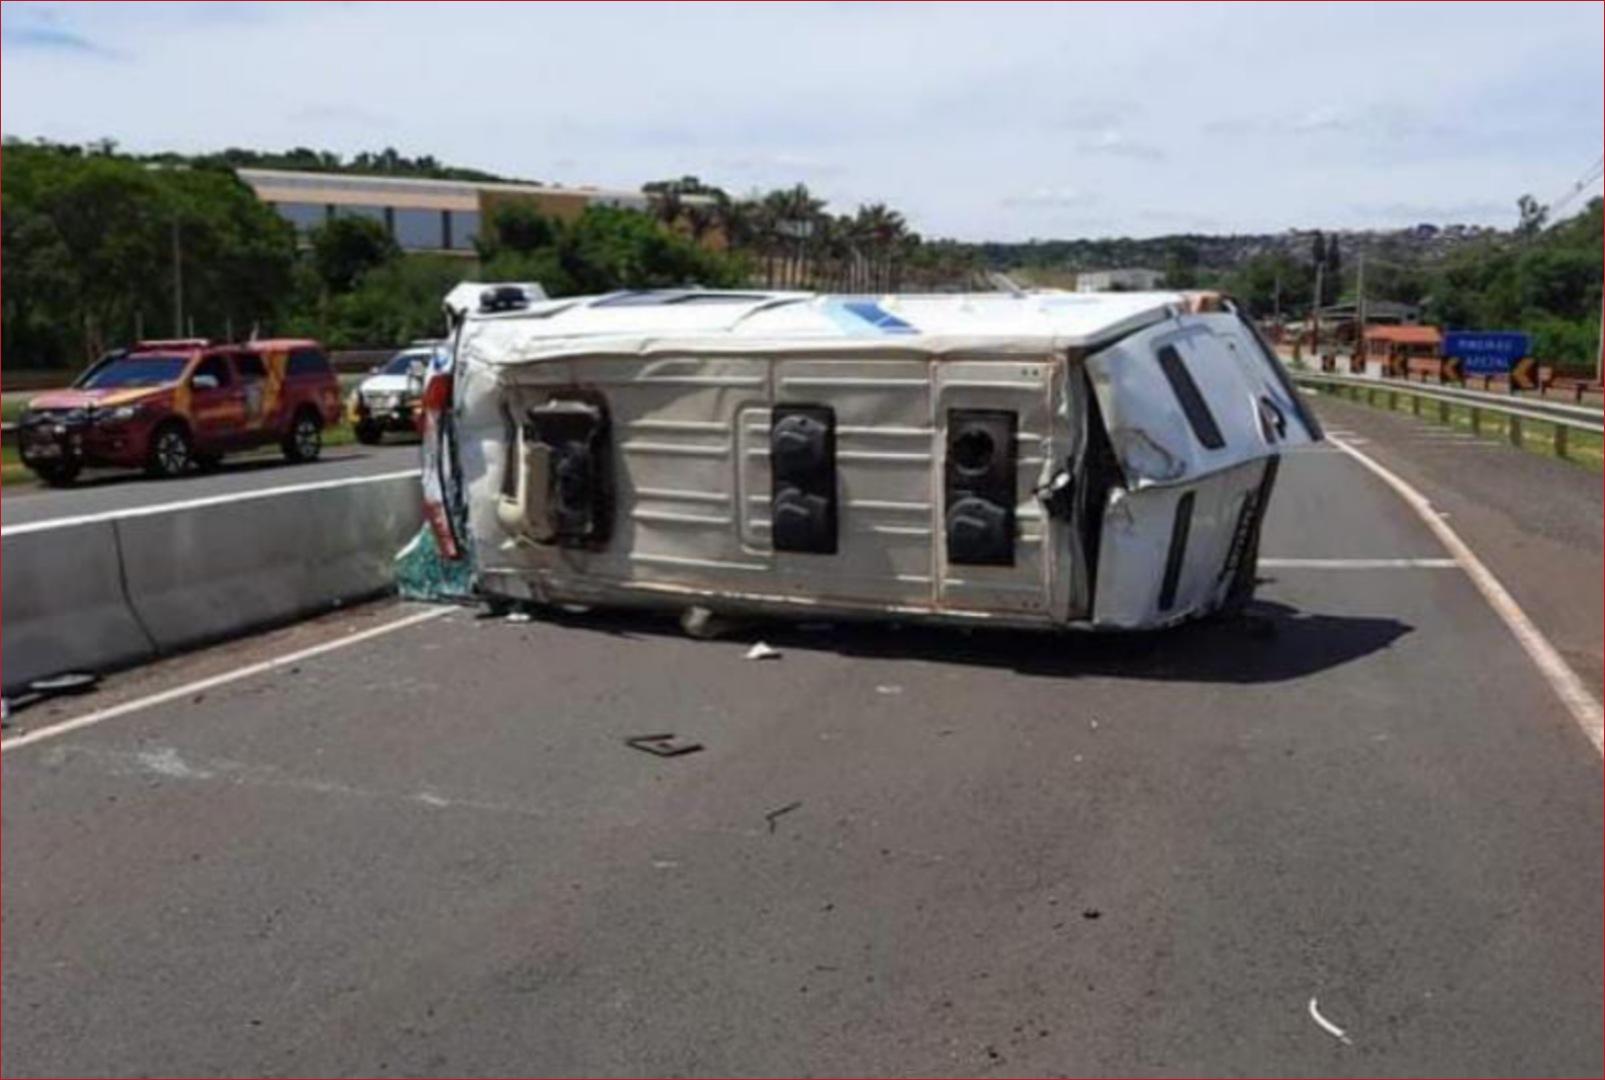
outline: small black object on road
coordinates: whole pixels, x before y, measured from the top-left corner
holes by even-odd
[[[673,732],[657,734],[641,735],[627,738],[623,741],[630,747],[662,757],[675,757],[703,750],[703,744],[679,740]]]
[[[777,820],[782,816],[799,808],[803,803],[799,800],[790,803],[770,811],[765,814],[769,832],[775,833]]]

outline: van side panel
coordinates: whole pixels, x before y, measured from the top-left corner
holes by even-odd
[[[1033,491],[1051,474],[1050,462],[1063,456],[1068,434],[1053,430],[1063,378],[1063,361],[1045,360],[1035,363],[945,361],[934,366],[933,376],[936,387],[934,448],[944,456],[950,441],[948,425],[956,410],[988,410],[1015,416],[1015,459],[1013,501],[1015,527],[1013,565],[954,564],[946,557],[945,542],[939,561],[939,603],[943,608],[1006,611],[1047,615],[1064,609],[1063,601],[1055,606],[1049,591],[1055,563],[1049,523]],[[941,514],[943,499],[935,497],[937,533],[946,541],[946,530]],[[931,474],[933,484],[943,484],[946,461],[939,458]]]
[[[837,555],[773,552],[774,584],[784,592],[830,600],[854,600],[929,608],[933,603],[931,364],[920,360],[867,363],[835,360],[780,359],[775,361],[775,404],[816,404],[835,412],[839,527]],[[749,453],[743,462],[753,532],[768,544],[770,466],[767,440],[769,417],[749,418],[762,430],[751,433]]]
[[[499,582],[516,575],[532,582],[528,595],[584,598],[616,589],[640,589],[736,597],[854,608],[1008,614],[1032,621],[1063,620],[1067,583],[1053,583],[1055,534],[1032,493],[1070,437],[1055,426],[1064,419],[1061,397],[1062,362],[708,358],[665,359],[594,358],[504,368],[496,393],[514,418],[558,395],[581,393],[605,398],[613,439],[614,526],[612,540],[600,551],[560,548],[513,537],[494,514],[475,513],[480,568]],[[1007,410],[1017,418],[1014,565],[943,567],[942,465],[948,408]],[[833,415],[838,516],[837,549],[833,554],[773,550],[771,424],[775,405],[815,406]],[[498,450],[495,438],[481,438],[475,458],[486,468],[473,482],[476,507],[489,490],[517,490],[516,479],[501,475],[525,456]]]

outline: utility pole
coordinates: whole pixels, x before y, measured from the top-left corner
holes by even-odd
[[[174,297],[174,337],[180,338],[184,336],[183,303],[183,290],[181,260],[180,233],[179,224],[175,217],[171,226],[173,267]]]
[[[1362,245],[1358,253],[1355,353],[1363,363],[1366,356],[1365,339],[1366,317],[1365,290],[1365,251]]]
[[[1313,303],[1311,317],[1312,322],[1311,341],[1312,352],[1319,355],[1320,312],[1325,262],[1316,263],[1316,272]]]

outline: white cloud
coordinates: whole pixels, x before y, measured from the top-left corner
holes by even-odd
[[[1040,187],[1006,196],[1002,201],[1003,205],[1012,208],[1082,208],[1096,201],[1096,197],[1070,186],[1061,185]]]
[[[1484,221],[1506,224],[1517,194],[1559,192],[1601,152],[1604,23],[1600,5],[1482,4],[1445,9],[1434,5],[942,5],[62,4],[4,4],[5,62],[0,71],[6,133],[80,140],[109,136],[134,149],[318,146],[347,153],[384,146],[503,173],[617,187],[691,173],[735,189],[800,182],[841,200],[882,200],[905,210],[920,233],[981,238],[1166,232],[1149,208],[1166,207],[1229,230],[1276,231],[1290,226],[1355,227],[1393,218],[1388,206],[1484,207]]]
[[[1106,130],[1100,132],[1094,137],[1078,144],[1078,149],[1084,154],[1117,156],[1146,161],[1157,161],[1164,158],[1165,154],[1159,147],[1131,139],[1121,131]]]

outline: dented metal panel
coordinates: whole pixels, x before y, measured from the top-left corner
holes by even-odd
[[[1182,315],[1140,331],[1088,357],[1087,363],[1111,439],[1130,488],[1181,482],[1312,441],[1313,435],[1301,420],[1302,409],[1246,327],[1234,313]],[[1197,421],[1189,418],[1189,400],[1166,374],[1166,359],[1178,363],[1201,398],[1209,419],[1202,432]]]

